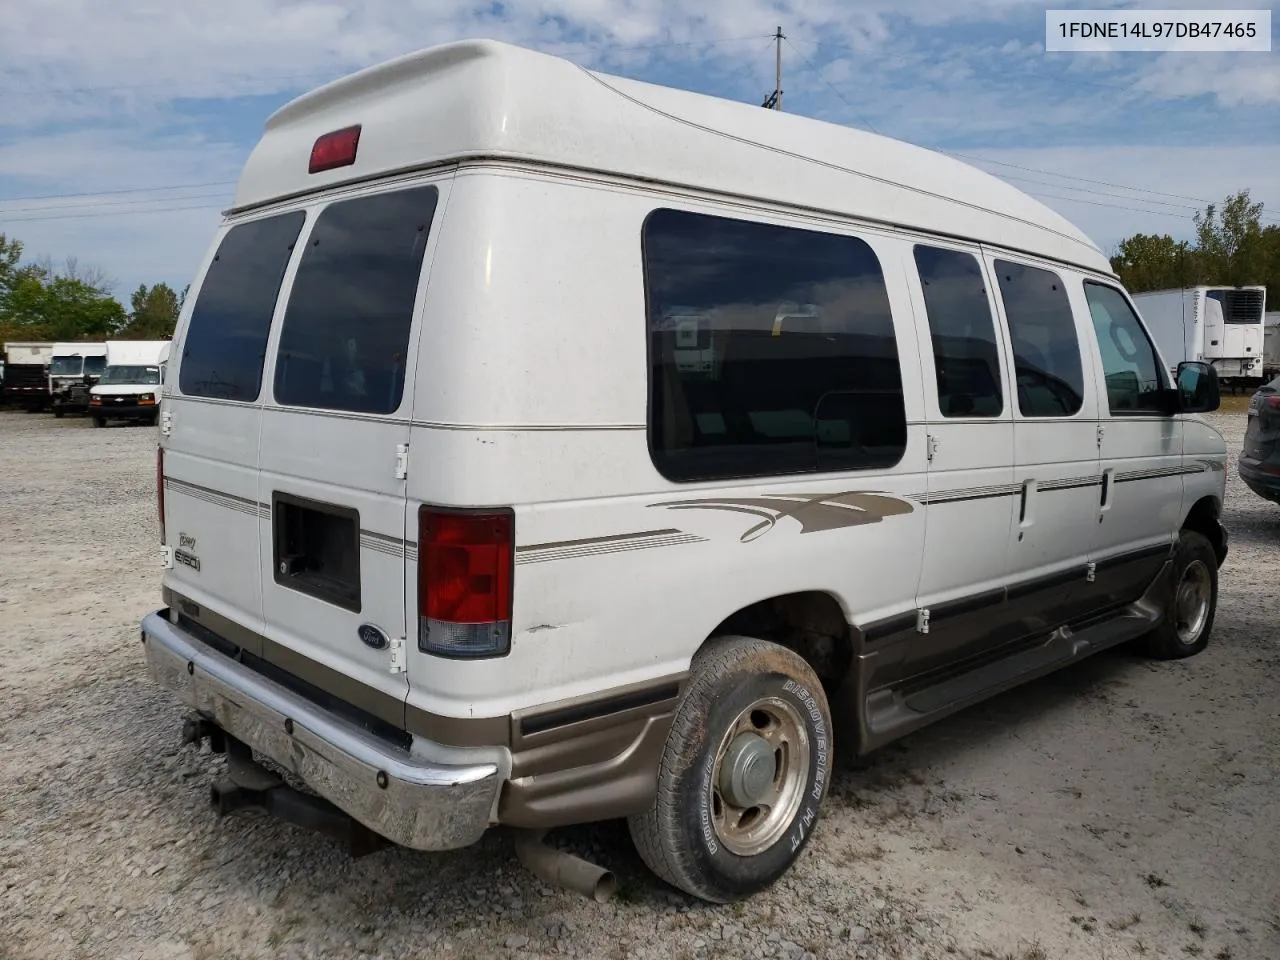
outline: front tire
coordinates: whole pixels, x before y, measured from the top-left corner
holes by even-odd
[[[105,427],[106,423],[105,419],[100,416],[94,416],[93,419],[94,426],[97,428],[101,428]]]
[[[1151,657],[1168,660],[1185,658],[1200,653],[1208,644],[1216,611],[1218,588],[1218,567],[1216,554],[1209,540],[1198,532],[1183,530],[1175,554],[1167,605],[1161,624],[1145,638],[1145,651]]]
[[[723,903],[746,897],[770,886],[790,868],[812,835],[831,775],[832,740],[830,712],[819,679],[800,655],[772,643],[743,636],[713,639],[694,657],[688,685],[679,703],[659,768],[656,799],[647,813],[629,818],[630,833],[642,859],[655,874],[683,891],[710,902]]]

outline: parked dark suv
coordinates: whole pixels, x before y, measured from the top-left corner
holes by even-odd
[[[1248,424],[1239,463],[1240,477],[1250,489],[1266,499],[1280,503],[1280,376],[1257,390],[1251,400],[1248,412]]]

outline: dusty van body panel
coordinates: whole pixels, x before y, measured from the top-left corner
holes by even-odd
[[[1179,390],[1100,251],[1060,217],[994,178],[911,146],[798,118],[587,73],[563,61],[490,43],[461,43],[411,56],[321,88],[272,116],[180,318],[166,382],[159,455],[165,606],[142,625],[151,672],[195,709],[191,737],[256,751],[300,775],[337,809],[382,837],[424,850],[465,846],[494,824],[534,828],[629,816],[647,862],[656,862],[655,796],[678,790],[690,824],[713,816],[704,879],[661,875],[712,900],[744,894],[783,869],[804,842],[827,784],[832,742],[865,752],[1000,690],[1170,625],[1170,593],[1206,538],[1221,563],[1224,446]],[[698,770],[728,763],[707,805],[662,775],[673,750],[727,721],[734,749],[705,749]],[[759,875],[732,872],[758,855],[773,865]],[[754,772],[774,763],[777,794]]]

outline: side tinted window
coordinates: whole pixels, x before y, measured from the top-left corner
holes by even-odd
[[[1163,413],[1162,394],[1165,384],[1155,349],[1135,314],[1121,293],[1113,287],[1093,282],[1084,282],[1084,288],[1101,354],[1110,413],[1114,415],[1141,413]]]
[[[405,364],[416,293],[426,244],[437,200],[436,187],[422,187],[333,203],[319,215],[302,256],[283,323],[275,376],[275,401],[287,405],[381,414],[393,412],[400,406],[404,388]]]
[[[1014,355],[1019,412],[1026,417],[1058,417],[1075,415],[1083,405],[1084,381],[1080,349],[1068,296],[1059,276],[1055,272],[998,259],[995,263]]]
[[[860,239],[662,209],[648,217],[643,233],[651,364],[650,443],[656,467],[668,478],[680,481],[716,478],[889,467],[899,461],[905,449],[906,429],[900,369],[889,303],[879,262],[870,247]]]
[[[1004,411],[999,358],[994,325],[980,263],[973,255],[956,251],[917,245],[914,254],[923,290],[931,336],[940,412],[946,417],[997,417]]]
[[[192,311],[183,346],[179,386],[184,395],[251,402],[257,399],[261,387],[266,344],[283,276],[305,217],[301,210],[233,227],[224,237],[207,272]]]

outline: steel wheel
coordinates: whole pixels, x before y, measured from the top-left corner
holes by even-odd
[[[1184,644],[1190,645],[1198,640],[1209,618],[1212,595],[1211,574],[1203,561],[1197,559],[1186,567],[1176,589],[1174,611],[1178,640]]]
[[[793,706],[777,698],[763,698],[743,710],[723,738],[715,762],[711,800],[712,821],[717,836],[729,851],[739,856],[755,856],[772,846],[783,834],[796,816],[809,775],[810,751],[806,726]]]

